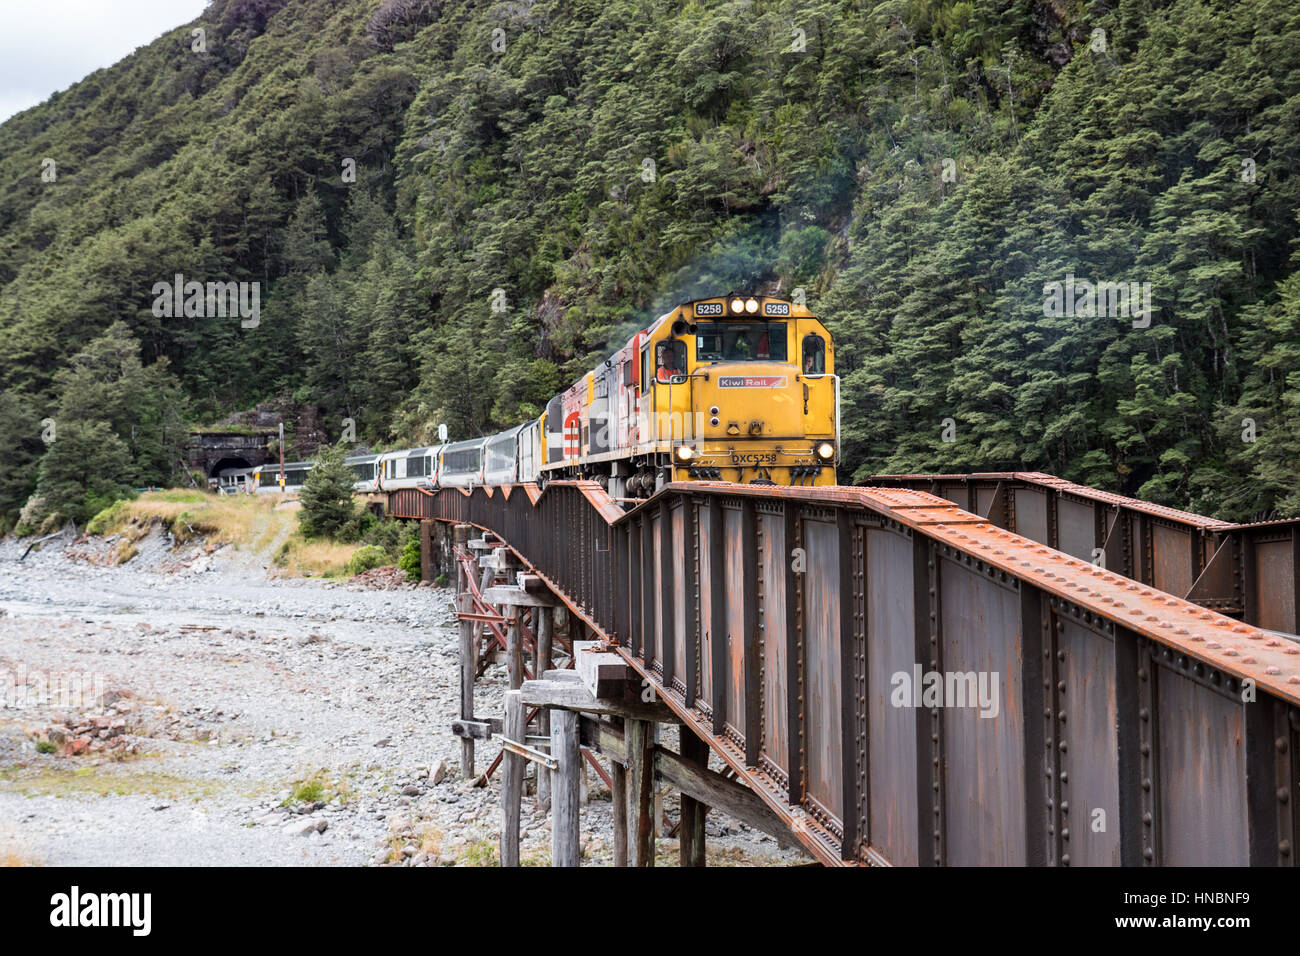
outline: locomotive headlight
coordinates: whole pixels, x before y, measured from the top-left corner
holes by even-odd
[[[743,312],[745,307],[744,300],[738,297],[731,299],[730,305],[731,311],[734,313],[739,314]]]
[[[675,455],[679,463],[687,464],[694,459],[694,449],[687,445],[681,445],[675,451]]]
[[[746,312],[752,314],[757,312],[759,305],[758,301],[754,298],[750,297],[744,304]]]
[[[829,442],[822,442],[815,449],[816,456],[823,461],[832,461],[835,455],[835,446]]]

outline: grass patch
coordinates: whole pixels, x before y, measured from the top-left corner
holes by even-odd
[[[169,489],[146,493],[151,499],[173,503],[181,503],[192,504],[205,503],[213,499],[212,494],[195,489]]]
[[[95,535],[122,534],[128,539],[141,537],[156,523],[171,531],[178,541],[183,541],[201,535],[220,544],[234,544],[255,549],[264,548],[296,526],[296,516],[290,509],[277,509],[278,496],[221,496],[194,490],[175,489],[144,493],[132,501],[120,501],[97,514],[87,527]]]
[[[498,842],[491,838],[482,838],[462,843],[455,848],[454,855],[446,861],[447,865],[475,867],[495,867],[499,866]]]
[[[0,792],[12,792],[32,796],[116,796],[143,794],[173,799],[192,798],[196,801],[215,794],[219,788],[215,783],[181,777],[120,762],[109,762],[96,767],[9,768],[0,771]]]
[[[349,562],[361,546],[357,544],[346,544],[320,539],[307,539],[294,532],[282,545],[275,556],[275,563],[291,575],[334,578],[347,576]]]
[[[330,801],[337,797],[342,802],[346,802],[351,792],[346,780],[331,778],[326,770],[322,769],[292,784],[290,795],[280,804],[285,807],[295,804],[305,804]]]
[[[52,742],[47,740],[41,740],[36,742],[36,751],[43,754],[51,754],[57,752],[58,746]]]
[[[136,552],[136,545],[157,525],[169,530],[179,543],[202,536],[208,543],[233,546],[259,553],[275,549],[272,559],[277,566],[293,576],[342,577],[348,574],[348,565],[362,545],[305,539],[297,530],[298,503],[284,500],[278,495],[222,496],[186,488],[143,493],[137,499],[119,501],[97,514],[87,526],[90,534],[122,536],[116,547],[117,564],[130,559]]]

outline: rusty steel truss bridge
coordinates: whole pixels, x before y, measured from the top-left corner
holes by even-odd
[[[617,654],[682,726],[683,754],[691,730],[799,843],[821,863],[887,865],[1294,865],[1300,798],[1300,621],[1300,521],[1231,524],[1090,489],[1037,473],[877,476],[861,487],[797,488],[696,482],[672,484],[625,512],[594,482],[390,492],[387,509],[392,516],[475,528],[507,550],[605,651]],[[898,687],[929,673],[996,675],[996,711],[897,693]],[[513,744],[515,755],[557,767],[557,759]],[[462,619],[490,622],[492,615],[467,612]]]

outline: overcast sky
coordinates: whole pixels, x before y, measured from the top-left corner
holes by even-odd
[[[207,5],[207,0],[0,0],[0,121],[47,99],[53,92],[62,91],[95,70],[113,64],[168,31],[196,18]]]

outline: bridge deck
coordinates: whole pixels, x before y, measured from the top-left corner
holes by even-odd
[[[929,493],[908,488],[783,488],[701,483],[671,485],[626,514],[591,482],[556,482],[541,492],[532,487],[398,491],[389,498],[395,516],[472,524],[496,534],[651,683],[660,697],[713,748],[823,862],[935,865],[1292,864],[1298,790],[1292,755],[1300,741],[1300,644],[1013,533]],[[930,671],[946,676],[938,699],[921,695]]]

